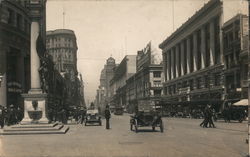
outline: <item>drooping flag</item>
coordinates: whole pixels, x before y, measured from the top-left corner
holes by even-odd
[[[46,48],[44,42],[43,43],[43,39],[40,32],[36,42],[36,48],[39,58],[43,57],[45,52],[46,52]]]

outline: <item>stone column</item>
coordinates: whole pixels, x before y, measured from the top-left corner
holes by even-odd
[[[210,64],[211,66],[214,65],[215,61],[215,33],[214,26],[214,22],[213,19],[210,23],[210,28],[209,26],[210,30],[209,28],[210,34],[210,53],[209,51],[210,59]]]
[[[184,65],[185,67],[184,63],[184,58],[185,60],[184,56],[184,52],[185,54],[184,49],[184,43],[185,42],[181,41],[181,62],[180,60],[181,64],[180,63],[181,67],[181,75],[184,75]]]
[[[167,53],[165,52],[163,53],[164,57],[164,71],[166,79],[165,77],[166,82],[168,80],[169,80],[168,66],[168,62]]]
[[[206,56],[206,37],[205,26],[202,26],[201,31],[201,69],[205,68]]]
[[[167,62],[168,66],[167,64],[168,74],[168,78],[170,81],[172,77],[171,74],[171,64],[170,51],[167,51]]]
[[[198,62],[197,53],[198,52],[197,49],[197,32],[194,32],[193,37],[193,57],[194,55],[193,60],[193,64],[194,66],[193,69],[194,67],[193,71],[197,71],[197,66]]]
[[[0,105],[5,106],[7,106],[7,80],[6,73],[2,74],[1,75],[0,81],[1,79],[0,84]]]
[[[179,58],[179,54],[180,56],[179,52],[179,48],[178,44],[174,47],[176,47],[176,59],[175,57],[176,61],[176,76],[178,79],[179,75],[179,65],[180,67],[179,63],[180,65]]]
[[[0,81],[1,79],[0,84],[0,105],[7,106],[7,77],[6,72],[7,64],[7,60],[6,62],[7,55],[6,53],[7,51],[4,46],[3,43],[2,44],[0,39],[0,78],[1,76]],[[0,32],[1,35],[3,33],[1,29]]]
[[[42,91],[41,92],[40,78],[38,68],[39,70],[40,65],[40,61],[39,57],[37,53],[36,46],[36,42],[39,35],[39,23],[37,22],[32,22],[31,25],[31,58],[31,88],[30,92],[35,93],[41,93]]]
[[[172,47],[170,51],[171,55],[171,78],[174,79],[175,77],[175,65],[174,62],[175,64],[174,55],[174,51]]]
[[[191,62],[190,49],[190,37],[187,37],[187,53],[186,51],[187,55],[187,59],[186,57],[187,61],[187,66],[186,64],[187,68],[187,74],[191,73],[190,72],[191,66]]]

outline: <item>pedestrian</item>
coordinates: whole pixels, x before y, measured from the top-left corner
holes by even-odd
[[[110,129],[110,124],[109,119],[111,118],[111,114],[109,108],[109,107],[107,104],[105,111],[106,127],[106,129]]]
[[[86,114],[86,108],[83,108],[81,111],[81,124],[83,124]]]
[[[207,129],[208,119],[208,104],[205,108],[203,114],[204,112],[204,119],[200,125],[200,126],[204,128],[205,126]]]
[[[9,109],[8,112],[8,126],[11,125],[18,123],[17,122],[17,118],[16,113],[14,107],[14,106],[15,105],[11,104]]]
[[[3,129],[5,120],[5,112],[3,107],[1,105],[0,107],[0,123],[1,129]]]
[[[213,112],[210,104],[208,107],[207,113],[208,111],[207,115],[208,113],[208,119],[209,127],[211,127],[215,128],[215,126],[213,122],[213,118],[212,120],[213,116]]]

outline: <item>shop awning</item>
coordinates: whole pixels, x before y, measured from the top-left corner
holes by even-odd
[[[243,99],[233,104],[235,106],[248,106],[248,99]]]

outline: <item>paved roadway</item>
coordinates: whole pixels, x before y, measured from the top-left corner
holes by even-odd
[[[215,123],[218,128],[202,128],[198,125],[202,120],[194,119],[187,119],[165,118],[163,119],[165,127],[164,133],[158,132],[152,132],[150,128],[143,128],[142,132],[136,133],[129,130],[129,115],[119,116],[114,116],[113,114],[111,121],[112,130],[105,130],[105,121],[103,126],[93,126],[71,125],[68,133],[64,135],[24,135],[0,136],[0,157],[83,157],[229,157],[241,157],[246,156],[248,146],[245,142],[247,135],[247,126],[246,122],[242,123],[229,123],[219,122]]]

